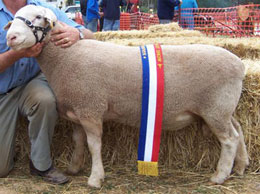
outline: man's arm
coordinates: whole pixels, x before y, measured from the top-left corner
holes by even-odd
[[[18,60],[25,57],[35,57],[39,55],[42,50],[43,44],[45,43],[38,43],[30,48],[24,49],[17,51],[12,50],[12,49],[0,54],[0,73],[5,71],[6,69],[12,65]]]
[[[84,35],[84,39],[95,39],[94,34],[89,30],[85,28],[83,29],[82,30]],[[78,37],[79,37],[79,36],[78,35]]]

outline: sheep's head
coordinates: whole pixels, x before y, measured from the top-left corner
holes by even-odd
[[[57,20],[56,16],[50,9],[39,6],[32,5],[28,5],[18,10],[14,17],[14,20],[6,25],[4,29],[8,29],[7,36],[7,45],[11,47],[14,50],[18,50],[30,47],[39,42],[44,38],[48,31],[52,28],[54,24]]]

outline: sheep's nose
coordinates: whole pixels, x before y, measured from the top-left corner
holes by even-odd
[[[20,34],[15,33],[11,33],[7,35],[7,44],[8,46],[12,46],[16,44],[18,40],[18,35]]]
[[[7,40],[11,42],[16,40],[17,36],[13,34],[12,35],[8,35]]]

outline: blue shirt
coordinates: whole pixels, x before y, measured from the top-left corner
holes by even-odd
[[[102,9],[103,7],[104,13],[104,18],[110,20],[119,20],[120,18],[120,6],[124,6],[126,5],[126,1],[124,0],[101,0],[99,5]]]
[[[165,19],[163,20],[172,20],[174,16],[174,7],[178,6],[180,3],[180,1],[178,0],[158,0],[157,3],[157,14],[159,19],[161,20]]]
[[[187,17],[187,18],[192,16],[193,14],[194,9],[198,8],[198,4],[197,4],[196,0],[183,0],[182,4],[181,5],[181,13],[182,17]],[[180,9],[178,8],[180,7],[176,7],[176,10]]]
[[[20,86],[28,82],[40,72],[40,69],[37,62],[35,58],[22,58],[17,61],[3,72],[0,75],[0,94],[6,93],[13,88]],[[6,41],[6,37],[7,31],[3,29],[5,25],[14,18],[13,14],[7,9],[2,0],[0,0],[0,54],[5,52],[11,49],[7,45]],[[27,0],[27,4],[32,4],[42,6],[51,9],[56,15],[59,21],[61,21],[71,26],[78,28],[82,28],[84,27],[67,18],[66,14],[58,9],[47,3],[39,0]]]
[[[93,19],[97,19],[101,18],[99,16],[99,9],[98,0],[88,0],[87,5],[87,12],[86,10],[87,21],[89,22]]]
[[[183,0],[182,4],[181,5],[182,10],[183,9],[192,8],[198,8],[198,6],[196,0]]]

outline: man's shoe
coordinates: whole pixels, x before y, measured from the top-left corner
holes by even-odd
[[[45,171],[40,171],[36,169],[31,161],[30,162],[30,171],[31,175],[41,176],[43,179],[44,180],[53,184],[63,184],[68,182],[69,180],[69,178],[64,175],[64,174],[60,172],[52,166],[47,170]]]

